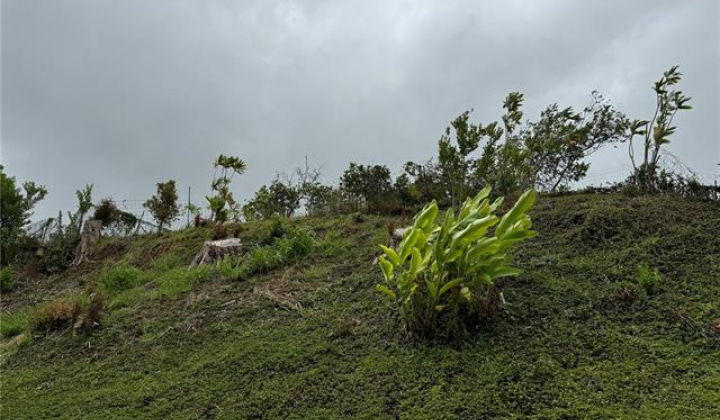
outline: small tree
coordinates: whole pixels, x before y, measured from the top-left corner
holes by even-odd
[[[230,219],[235,220],[239,219],[239,206],[235,200],[230,189],[230,183],[235,174],[243,174],[247,167],[244,161],[237,157],[231,156],[227,156],[220,154],[214,163],[215,169],[215,173],[211,187],[215,194],[211,196],[206,197],[215,222],[224,222]]]
[[[9,177],[4,171],[4,167],[0,164],[0,264],[6,265],[16,256],[18,239],[23,233],[23,229],[29,222],[36,204],[47,196],[47,190],[44,186],[38,185],[31,181],[23,183],[22,190],[16,186],[16,181],[14,177]]]
[[[640,187],[649,192],[654,192],[657,179],[659,161],[663,145],[670,144],[670,136],[675,133],[676,127],[671,124],[678,110],[688,110],[692,107],[687,104],[691,98],[683,95],[681,91],[670,89],[681,81],[683,75],[678,70],[679,66],[676,65],[667,70],[659,80],[655,82],[653,89],[656,95],[656,110],[651,120],[634,120],[630,125],[629,153],[634,170],[633,177]],[[643,139],[642,150],[642,161],[636,159],[633,141],[635,136],[639,136]]]
[[[438,143],[438,166],[448,194],[453,207],[457,208],[460,204],[475,188],[474,182],[470,175],[470,171],[473,166],[473,160],[470,155],[477,150],[483,138],[487,136],[490,140],[488,144],[495,142],[499,136],[495,122],[485,127],[481,124],[470,124],[469,117],[471,110],[463,113],[450,123]]]
[[[78,217],[77,228],[78,232],[81,232],[85,216],[93,206],[92,201],[92,196],[93,184],[88,184],[81,190],[76,190],[76,196],[78,200]]]
[[[156,194],[146,201],[144,205],[151,213],[158,224],[158,231],[161,232],[164,225],[169,224],[179,216],[180,210],[177,202],[178,198],[175,180],[170,180],[166,182],[157,184],[157,190]]]
[[[263,185],[256,193],[253,199],[248,202],[243,208],[244,215],[248,220],[255,219],[268,219],[276,215],[288,217],[292,216],[299,207],[300,203],[300,192],[294,187],[286,184],[277,179],[272,182],[269,188]]]

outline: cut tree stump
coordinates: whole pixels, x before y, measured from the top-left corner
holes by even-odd
[[[80,243],[78,245],[75,250],[75,258],[71,265],[77,266],[84,262],[89,260],[88,255],[91,248],[100,238],[102,229],[102,221],[92,219],[85,222],[83,226]]]
[[[397,247],[404,237],[407,232],[413,227],[411,226],[407,226],[409,227],[403,227],[395,229],[394,230],[391,235],[391,238],[390,247],[394,249],[397,249]]]
[[[206,241],[190,265],[191,268],[204,264],[209,264],[214,263],[226,257],[241,255],[243,252],[242,242],[237,238],[230,238],[220,240]]]

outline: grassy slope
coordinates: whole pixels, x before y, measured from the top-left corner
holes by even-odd
[[[491,326],[465,345],[456,346],[408,341],[389,303],[373,289],[381,274],[371,263],[378,243],[387,241],[386,219],[370,217],[360,224],[347,217],[292,221],[313,228],[321,239],[320,247],[302,261],[238,283],[218,278],[177,288],[163,285],[161,278],[136,290],[123,307],[114,308],[100,329],[79,338],[66,333],[37,339],[6,359],[2,368],[2,417],[15,419],[64,418],[298,418],[422,418],[647,419],[720,419],[720,339],[708,327],[720,314],[720,211],[717,206],[667,198],[577,195],[541,198],[532,213],[540,236],[522,247],[516,257],[524,273],[506,287],[507,311]],[[108,258],[81,273],[69,273],[69,284],[95,281],[99,267],[122,260],[140,265],[154,276],[166,269],[186,264],[207,231],[188,230],[160,238],[138,238],[129,246],[106,239],[96,259]],[[619,283],[633,280],[636,264],[647,263],[664,273],[657,294],[628,304],[616,299]],[[3,297],[4,308],[26,305],[38,291]],[[254,223],[245,234],[248,241],[261,237],[266,225]],[[681,322],[678,312],[693,322]]]

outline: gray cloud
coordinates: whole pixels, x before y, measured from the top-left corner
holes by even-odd
[[[534,119],[549,102],[582,107],[596,88],[633,118],[647,118],[654,104],[650,86],[667,67],[678,63],[686,77],[681,88],[693,98],[694,110],[677,118],[679,128],[670,152],[708,177],[720,169],[720,75],[720,8],[716,1],[597,1],[399,2],[189,1],[5,0],[2,5],[2,161],[9,173],[49,185],[50,195],[38,210],[38,217],[74,207],[74,190],[89,182],[96,184],[96,197],[147,198],[158,181],[176,178],[182,190],[191,184],[195,199],[201,200],[212,177],[211,162],[218,153],[240,155],[249,163],[249,172],[235,182],[236,196],[245,198],[279,171],[288,171],[309,156],[311,163],[323,165],[326,180],[333,183],[350,161],[384,163],[397,170],[407,160],[424,160],[436,153],[436,141],[448,121],[467,108],[475,107],[474,117],[483,121],[498,120],[505,93],[518,89],[526,94],[526,116]],[[607,150],[594,157],[591,179],[598,181],[615,176],[629,163],[624,149]]]

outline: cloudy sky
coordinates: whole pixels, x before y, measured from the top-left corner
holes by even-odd
[[[201,201],[213,175],[211,163],[220,152],[244,157],[250,170],[235,181],[236,198],[245,199],[262,184],[270,182],[277,172],[289,171],[309,158],[311,165],[322,166],[325,180],[334,183],[349,162],[386,164],[397,171],[405,160],[423,160],[436,154],[436,142],[449,120],[470,107],[476,121],[498,120],[504,95],[517,89],[526,95],[526,116],[534,120],[547,104],[581,107],[588,102],[590,91],[597,89],[632,118],[649,118],[655,104],[650,86],[666,68],[679,63],[685,76],[680,88],[692,98],[693,110],[677,117],[678,131],[669,150],[683,162],[711,180],[720,170],[720,3],[714,0],[640,1],[339,1],[77,0],[2,0],[2,162],[10,175],[48,185],[50,195],[38,208],[37,217],[74,207],[74,190],[87,183],[95,183],[95,198],[146,199],[160,180],[177,179],[181,192],[192,186],[194,200]],[[629,162],[625,147],[595,155],[589,181],[599,182],[623,176]]]

